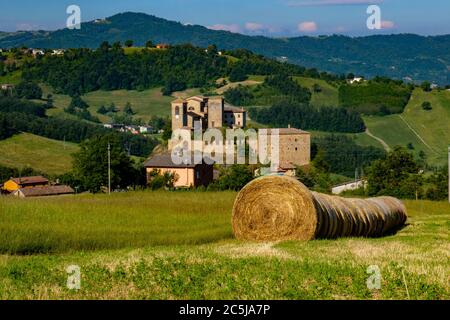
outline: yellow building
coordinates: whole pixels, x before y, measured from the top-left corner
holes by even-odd
[[[173,174],[175,178],[174,188],[188,188],[193,187],[206,186],[213,181],[213,166],[205,164],[185,164],[177,165],[173,163],[170,153],[163,153],[165,154],[156,155],[145,162],[144,167],[146,168],[147,176],[147,181],[150,182],[152,170],[158,170],[161,175],[167,172],[169,172]]]
[[[20,189],[47,186],[49,185],[49,180],[41,176],[34,176],[32,177],[31,177],[12,178],[4,183],[3,188],[3,190],[9,193],[15,192],[16,191]]]

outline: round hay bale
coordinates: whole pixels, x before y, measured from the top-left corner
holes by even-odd
[[[309,191],[304,185],[294,178],[277,176],[269,176],[254,180],[242,189],[235,201],[233,209],[232,227],[236,238],[243,240],[270,241],[289,240],[308,240],[324,238],[352,237],[377,237],[382,236],[403,225],[407,220],[406,209],[400,200],[389,197],[383,197],[364,200],[360,199],[347,199]]]

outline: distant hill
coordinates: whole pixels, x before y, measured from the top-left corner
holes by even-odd
[[[133,39],[136,45],[142,46],[149,39],[156,43],[168,43],[172,44],[191,43],[196,46],[205,47],[213,43],[222,49],[245,48],[272,58],[286,57],[289,62],[338,74],[350,72],[367,77],[372,77],[377,75],[400,79],[411,79],[417,82],[426,80],[443,85],[450,84],[450,35],[424,37],[410,34],[390,35],[380,35],[354,38],[343,36],[301,37],[276,39],[259,36],[249,36],[222,31],[211,30],[205,27],[196,25],[185,25],[146,14],[129,12],[115,15],[106,19],[83,23],[81,30],[34,31],[30,32],[0,33],[0,48],[24,46],[42,48],[98,47],[101,42],[106,41],[112,42]]]

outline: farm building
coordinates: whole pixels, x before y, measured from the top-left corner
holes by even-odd
[[[12,196],[14,196],[22,198],[35,197],[54,196],[74,194],[74,190],[71,187],[63,185],[59,185],[57,186],[42,186],[30,188],[22,188],[17,190],[12,193]]]
[[[147,181],[150,181],[150,173],[155,170],[158,170],[162,174],[169,172],[175,175],[175,181],[174,186],[177,188],[184,188],[206,186],[210,184],[213,180],[213,166],[204,163],[202,164],[182,164],[178,165],[173,163],[170,153],[164,153],[155,156],[145,162],[144,166],[146,169],[147,177]]]
[[[33,177],[28,177],[12,178],[4,183],[3,186],[3,190],[9,193],[11,193],[17,190],[22,189],[30,188],[48,186],[50,181],[46,178],[41,176],[31,176]]]

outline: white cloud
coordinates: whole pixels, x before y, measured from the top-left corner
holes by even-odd
[[[390,21],[385,20],[381,21],[381,28],[384,29],[393,29],[395,27],[395,23],[391,21]]]
[[[209,26],[206,28],[213,30],[218,30],[227,31],[235,33],[239,33],[240,32],[240,28],[239,25],[235,24],[228,24],[230,25],[224,24],[214,24],[216,25]]]
[[[288,6],[293,6],[291,7],[300,6],[329,6],[352,5],[364,5],[379,4],[383,3],[383,0],[314,0],[293,0],[295,1],[290,1],[288,2]]]
[[[318,27],[316,23],[317,22],[309,21],[305,21],[307,22],[302,22],[298,24],[298,31],[307,33],[312,32],[313,32],[317,31]]]
[[[245,25],[245,30],[253,32],[263,31],[267,28],[262,24],[253,22],[247,22]]]

